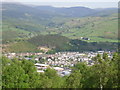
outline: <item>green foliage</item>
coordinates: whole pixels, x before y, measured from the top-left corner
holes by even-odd
[[[37,36],[32,38],[27,41],[30,42],[32,44],[39,46],[45,46],[49,48],[53,48],[54,49],[55,48],[59,50],[68,50],[70,47],[69,43],[68,45],[69,39],[63,36],[57,35],[39,35]]]
[[[38,86],[39,82],[38,83],[39,78],[38,75],[37,70],[34,66],[34,63],[31,62],[26,60],[23,60],[22,63],[22,67],[24,70],[26,75],[27,73],[29,76],[29,84],[31,88],[36,88]]]
[[[21,41],[16,43],[12,43],[9,45],[10,46],[6,48],[7,51],[12,52],[31,52],[40,51],[36,49],[38,48],[33,44],[30,43],[26,41]]]
[[[108,51],[117,51],[118,47],[118,43],[106,42],[90,42],[82,41],[77,39],[71,40],[73,39],[69,39],[66,37],[58,35],[40,35],[36,36],[27,40],[28,41],[22,41],[9,44],[9,46],[5,48],[6,51],[11,52],[43,52],[37,48],[40,47],[46,47],[52,49],[45,53],[48,54],[54,54],[55,52],[64,51],[77,51],[81,52],[88,51],[97,51],[101,50]]]
[[[82,79],[81,73],[79,71],[75,71],[67,78],[66,83],[67,81],[67,86],[65,87],[70,88],[82,88],[81,77]]]
[[[3,84],[2,82],[3,88],[28,88],[29,86],[28,82],[29,78],[27,74],[25,74],[25,72],[21,66],[20,65],[21,63],[20,62],[18,63],[14,62],[10,63],[6,62],[6,64],[4,64],[3,68],[4,66],[3,70],[2,75],[2,80]]]
[[[118,47],[118,43],[102,42],[97,43],[99,42],[89,42],[89,43],[85,41],[80,41],[82,40],[74,39],[76,40],[71,40],[70,42],[72,46],[73,47],[69,50],[72,51],[77,51],[81,52],[88,51],[97,51],[101,50],[105,51],[114,50],[116,51]]]
[[[39,50],[39,47],[45,47],[50,49],[52,50],[48,50],[46,53],[47,54],[54,54],[55,52],[66,51],[76,51],[80,52],[89,51],[97,51],[101,50],[108,51],[117,51],[118,47],[118,43],[106,42],[89,42],[83,41],[76,39],[73,40],[63,36],[59,35],[40,35],[36,36],[24,41],[14,42],[15,43],[10,43],[5,49],[6,52],[42,52],[44,53],[42,50]]]
[[[82,75],[81,76],[80,83],[82,83],[78,86],[84,88],[90,87],[90,84],[89,77],[91,73],[90,67],[87,66],[86,63],[82,62],[81,63],[77,63],[73,68],[73,73],[77,71],[80,72],[78,73]]]
[[[45,75],[48,81],[45,82],[51,83],[49,85],[51,86],[48,87],[47,85],[46,88],[59,88],[63,87],[64,83],[61,77],[59,76],[58,75],[56,71],[52,69],[48,68],[49,69],[45,70]]]
[[[78,71],[81,76],[80,83],[82,84],[82,88],[89,88],[87,87],[92,88],[118,88],[119,86],[119,74],[118,69],[119,71],[118,64],[119,66],[118,62],[117,65],[116,62],[117,61],[119,60],[119,58],[118,54],[115,54],[113,58],[112,59],[108,58],[107,54],[105,52],[103,56],[99,55],[97,55],[94,59],[95,65],[91,66],[87,66],[86,64],[82,63],[80,63],[76,64],[74,68],[73,69],[73,74],[74,72],[74,71]],[[75,78],[74,76],[74,78],[73,81]],[[114,60],[115,60],[116,60],[115,62]]]
[[[50,68],[46,69],[44,73],[37,73],[37,70],[32,62],[25,60],[20,61],[16,59],[13,59],[11,60],[5,57],[2,57],[2,63],[3,61],[2,68],[2,87],[5,88],[118,88],[120,87],[119,82],[119,76],[120,78],[119,71],[119,67],[118,69],[120,57],[116,52],[114,55],[112,59],[111,60],[105,52],[104,55],[100,55],[98,54],[94,59],[95,64],[91,66],[87,66],[86,63],[79,63],[75,65],[72,69],[72,73],[68,76],[64,76],[64,77],[59,76],[55,70]]]
[[[96,85],[95,87],[104,88],[114,88],[119,87],[118,84],[118,75],[119,77],[118,72],[118,66],[116,69],[117,63],[115,66],[115,62],[109,59],[107,55],[108,54],[103,54],[105,55],[95,58],[98,59],[94,62],[98,62],[96,64],[92,66],[92,71],[95,73],[92,75],[96,77],[92,77],[95,79]],[[114,56],[113,59],[115,58]],[[118,55],[117,57],[119,57]]]

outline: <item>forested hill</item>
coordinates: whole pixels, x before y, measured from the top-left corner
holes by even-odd
[[[118,45],[117,47],[117,43],[103,42],[98,43],[96,42],[92,42],[90,43],[89,41],[89,43],[85,41],[83,41],[76,39],[70,39],[66,37],[62,36],[61,36],[57,34],[58,35],[39,35],[31,38],[27,40],[21,41],[14,43],[8,44],[10,45],[6,48],[6,52],[38,52],[42,49],[40,49],[41,47],[50,48],[48,49],[55,51],[55,52],[66,51],[70,51],[68,52],[73,51],[71,52],[75,51],[80,52],[93,51],[93,52],[101,50],[108,51],[117,51]]]

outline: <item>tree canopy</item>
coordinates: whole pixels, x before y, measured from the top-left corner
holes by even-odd
[[[72,71],[70,75],[62,77],[56,73],[58,72],[51,68],[46,69],[44,73],[38,73],[36,67],[35,67],[33,62],[25,60],[11,59],[11,60],[5,57],[2,57],[2,88],[120,88],[119,81],[120,74],[119,73],[119,63],[120,57],[118,53],[115,53],[112,58],[109,58],[107,54],[105,53],[102,55],[97,55],[93,60],[95,64],[91,66],[88,66],[86,63],[82,62],[77,63],[74,67],[71,67]]]

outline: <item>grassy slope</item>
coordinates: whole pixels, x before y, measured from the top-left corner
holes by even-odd
[[[95,43],[90,43],[84,42],[80,40],[76,39],[78,40],[71,40],[63,36],[55,35],[38,35],[40,36],[31,37],[33,38],[26,40],[28,41],[21,41],[14,43],[9,44],[9,45],[6,49],[6,51],[13,52],[34,52],[38,51],[37,47],[47,47],[51,49],[55,49],[57,51],[87,51],[91,50],[89,51],[104,50],[116,50],[117,46],[117,44],[113,43],[107,43],[109,42],[103,43],[104,42],[100,43],[94,42]]]
[[[91,41],[104,41],[102,42],[106,41],[111,42],[116,42],[117,40],[117,38],[118,34],[117,36],[118,28],[118,19],[117,21],[116,17],[111,17],[113,18],[109,17],[105,17],[101,18],[100,16],[100,18],[96,17],[90,18],[92,19],[91,21],[89,17],[89,20],[85,19],[87,18],[83,19],[80,19],[81,22],[79,22],[75,24],[73,21],[73,23],[67,22],[66,24],[71,27],[73,26],[73,28],[69,30],[69,32],[63,33],[64,36],[68,36],[70,38],[76,39],[75,38],[79,39],[81,37],[87,37],[91,38]],[[74,28],[74,25],[79,24],[78,23],[80,24],[78,25],[82,27],[80,28]],[[84,25],[84,21],[85,23],[87,25]],[[82,21],[83,20],[83,23]]]
[[[14,43],[9,44],[9,45],[6,49],[6,51],[13,52],[27,52],[34,51],[32,52],[38,51],[37,47],[42,46],[44,46],[50,48],[55,48],[59,50],[66,50],[70,48],[70,45],[68,44],[69,40],[68,38],[62,36],[56,35],[38,35],[40,36],[36,36],[32,38],[25,41],[22,41]]]
[[[30,32],[17,28],[14,27],[13,24],[5,21],[4,23],[3,21],[2,30],[2,40],[5,41],[11,40],[19,38],[23,38],[27,37]]]
[[[11,23],[10,20],[4,22],[3,25],[3,39],[6,38],[8,39],[13,38],[18,38],[18,36],[27,37],[30,32],[33,33],[33,37],[36,32],[37,35],[38,33],[45,34],[61,34],[61,35],[69,37],[71,39],[80,39],[80,37],[89,37],[91,39],[90,42],[106,42],[104,41],[113,42],[117,42],[118,23],[117,16],[116,14],[115,14],[108,17],[93,17],[75,18],[61,18],[56,17],[49,21],[50,25],[52,25],[53,26],[46,25],[42,25],[39,23],[34,21],[25,21],[23,20],[19,21],[21,20],[17,21],[13,20],[12,21]],[[17,29],[16,27],[17,25]],[[51,24],[52,23],[54,24]]]
[[[40,23],[35,24],[37,23],[34,23],[34,19],[31,23],[28,19],[28,21],[25,20],[13,19],[8,18],[7,20],[3,20],[2,25],[2,37],[3,35],[2,39],[8,41],[9,40],[21,38],[26,38],[36,35],[36,31],[40,31],[43,30],[44,26],[39,24]]]
[[[26,41],[23,41],[19,42],[10,44],[8,48],[6,50],[10,52],[27,52],[36,51],[37,50],[35,45],[32,44]]]

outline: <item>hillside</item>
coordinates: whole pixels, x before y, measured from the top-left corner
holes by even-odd
[[[27,40],[16,42],[8,44],[8,45],[5,49],[4,51],[9,52],[37,52],[39,51],[40,53],[41,49],[39,48],[44,47],[45,47],[49,49],[56,50],[60,50],[65,51],[70,49],[72,47],[69,45],[70,39],[67,38],[67,37],[56,35],[37,35],[39,36],[35,36]]]
[[[63,15],[65,17],[79,17],[88,16],[96,12],[96,10],[84,7],[74,7],[66,8],[62,7],[64,8],[59,8],[48,6],[36,6],[38,7],[34,7],[37,9],[46,11],[56,13],[60,15]]]
[[[40,6],[34,7],[26,6],[21,4],[9,3],[3,3],[3,9],[2,7],[3,17],[3,24],[2,28],[3,34],[3,42],[6,42],[11,40],[22,39],[27,39],[31,37],[35,36],[38,34],[44,34],[42,35],[51,34],[57,34],[65,36],[71,39],[80,39],[81,37],[85,37],[90,38],[90,41],[88,42],[107,42],[105,41],[112,42],[117,42],[118,23],[117,10],[116,8],[100,9],[92,9],[84,7],[80,7],[62,8],[57,8],[49,6]],[[75,11],[74,12],[74,13],[71,12]]]
[[[71,39],[80,39],[80,37],[87,37],[91,39],[90,41],[101,41],[106,42],[104,41],[113,42],[117,42],[118,30],[118,21],[117,16],[111,16],[109,17],[93,17],[75,18],[59,18],[57,17],[52,19],[50,24],[46,25],[41,25],[37,23],[31,22],[26,22],[22,21],[16,22],[18,21],[11,21],[14,23],[10,23],[10,21],[3,21],[4,25],[3,26],[3,40],[9,39],[20,38],[27,38],[33,36],[35,36],[37,34],[59,34],[67,37]],[[15,33],[17,34],[14,34]]]
[[[39,52],[43,51],[43,47],[45,51],[46,48],[47,52],[49,50],[54,50],[55,52],[66,51],[76,51],[78,52],[93,51],[105,50],[109,51],[107,50],[112,51],[116,51],[118,47],[117,44],[118,43],[102,42],[99,43],[95,42],[88,42],[90,43],[76,39],[70,39],[66,37],[58,35],[40,35],[36,36],[24,41],[20,41],[15,43],[7,44],[9,45],[5,48],[4,48],[5,50],[3,51],[10,52]]]
[[[90,41],[101,41],[106,42],[104,41],[112,42],[116,41],[117,43],[118,33],[118,20],[117,16],[112,16],[108,17],[93,17],[81,18],[73,19],[67,22],[63,25],[63,28],[67,28],[64,30],[67,30],[63,32],[66,32],[61,34],[70,38],[77,39],[75,38],[79,39],[81,37],[87,37],[91,39]]]
[[[38,48],[34,45],[26,41],[20,41],[20,42],[8,44],[10,45],[6,47],[5,52],[18,52],[16,53],[20,52],[18,53],[23,52],[33,52],[40,51],[36,49]]]
[[[70,40],[66,37],[58,35],[39,35],[37,36],[36,36],[30,39],[28,39],[28,43],[29,41],[30,43],[35,45],[38,46],[45,46],[52,49],[56,48],[62,50],[66,50],[70,48],[69,42]]]

